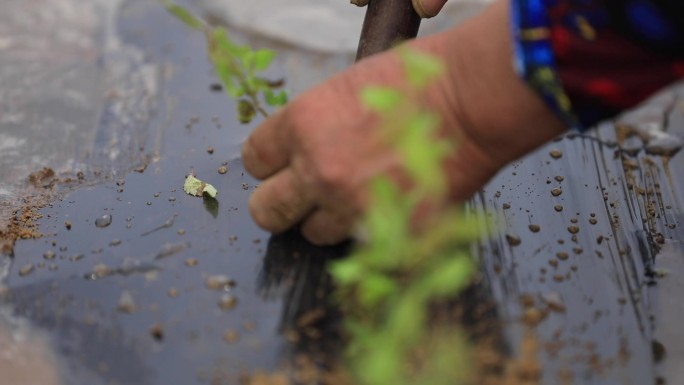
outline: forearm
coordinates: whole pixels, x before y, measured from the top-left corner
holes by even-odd
[[[563,132],[566,128],[560,120],[534,91],[516,74],[513,64],[513,53],[508,0],[499,0],[480,15],[446,33],[446,46],[451,48],[444,54],[450,69],[449,80],[453,85],[450,97],[457,109],[463,135],[471,141],[488,150],[496,150],[491,155],[503,165],[519,157]]]

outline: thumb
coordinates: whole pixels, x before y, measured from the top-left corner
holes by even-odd
[[[412,0],[413,5],[417,13],[423,18],[430,18],[436,16],[444,6],[447,0]]]

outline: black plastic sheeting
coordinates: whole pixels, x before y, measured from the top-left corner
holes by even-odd
[[[339,348],[338,316],[327,300],[331,283],[325,272],[325,261],[343,256],[349,245],[323,249],[311,247],[292,233],[272,238],[254,226],[245,207],[256,182],[243,172],[238,147],[253,126],[238,126],[232,100],[216,90],[202,35],[191,33],[154,3],[138,2],[125,7],[119,20],[121,39],[146,51],[148,60],[164,69],[157,109],[146,128],[157,130],[156,143],[142,150],[147,159],[145,171],[129,173],[71,193],[42,212],[42,239],[18,242],[7,282],[9,291],[4,298],[16,314],[49,334],[65,384],[236,384],[243,373],[277,370],[302,352],[321,357],[333,357]],[[496,303],[506,347],[515,355],[527,328],[521,322],[520,295],[531,297],[539,308],[551,308],[548,317],[532,331],[541,342],[539,356],[544,366],[543,384],[557,384],[570,373],[573,384],[653,384],[659,376],[674,384],[684,378],[676,368],[684,349],[678,328],[684,309],[677,301],[681,288],[679,272],[684,271],[681,218],[683,205],[682,158],[675,145],[684,130],[683,108],[675,90],[660,99],[648,112],[631,118],[630,127],[608,124],[587,135],[569,134],[505,169],[469,204],[471,214],[492,218],[499,224],[483,228],[484,239],[475,249],[481,260],[484,286]],[[187,196],[182,190],[184,176],[191,171],[220,190],[216,201]],[[295,343],[291,333],[302,314],[322,307],[327,311],[314,323],[326,326],[323,331],[304,330]],[[225,275],[235,282],[216,291],[208,281]],[[111,224],[99,228],[94,221],[104,215],[111,215]],[[298,70],[305,73],[317,60],[310,60]],[[648,137],[660,125],[666,133]],[[229,169],[225,175],[216,172],[223,164]],[[34,266],[30,274],[21,274],[26,265]],[[283,76],[280,66],[273,76]]]

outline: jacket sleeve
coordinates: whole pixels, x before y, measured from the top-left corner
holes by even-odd
[[[684,1],[678,0],[511,0],[512,23],[517,71],[570,128],[584,130],[605,119],[610,118],[634,106],[665,86],[684,77]]]

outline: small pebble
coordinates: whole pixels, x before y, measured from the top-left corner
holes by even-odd
[[[152,337],[154,339],[161,342],[164,338],[164,334],[163,325],[159,323],[153,325],[150,329],[150,334]]]
[[[507,234],[505,237],[509,245],[513,246],[517,246],[521,244],[521,239],[518,237],[513,235]]]
[[[194,267],[198,265],[198,260],[195,258],[189,258],[184,261],[185,265],[189,267]]]
[[[64,225],[67,230],[71,230],[72,226],[72,223],[69,221],[65,221]]]
[[[213,154],[214,152],[214,148],[210,146],[207,149],[207,153],[209,154]]]
[[[55,252],[51,250],[48,250],[44,252],[43,257],[46,260],[52,260],[56,257],[56,253]]]
[[[218,169],[218,173],[223,175],[227,173],[228,169],[226,166],[220,166]]]

